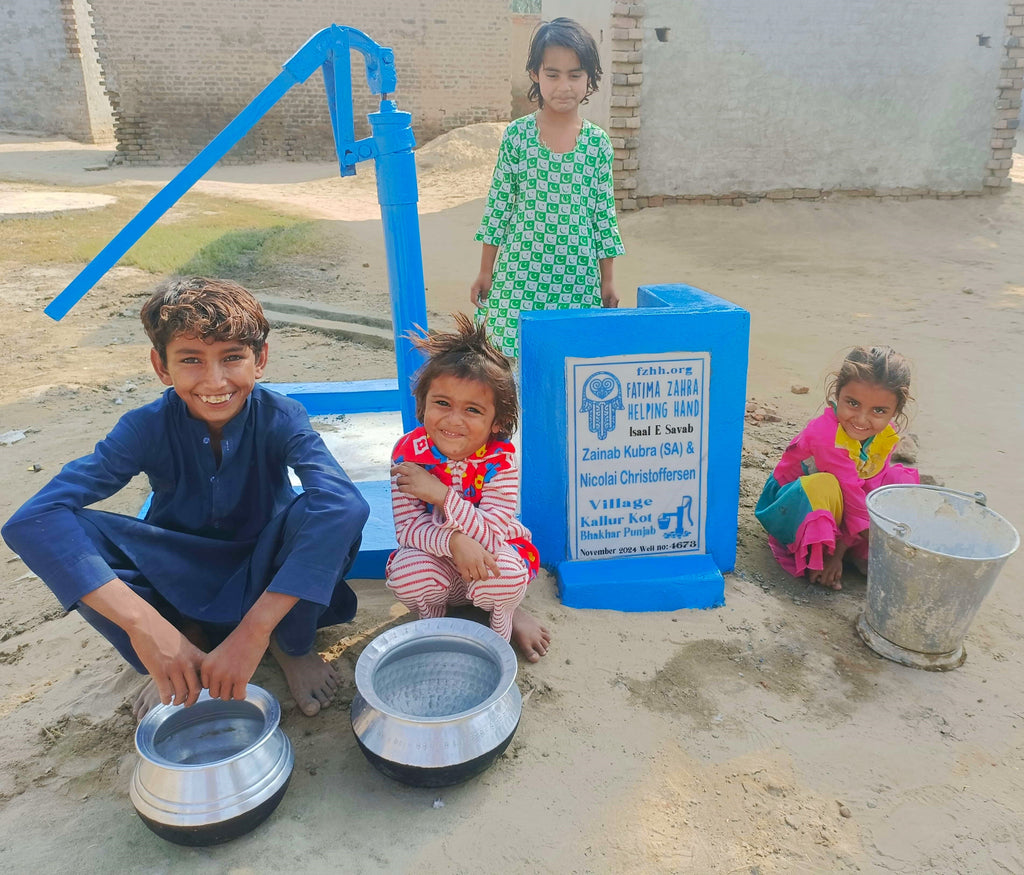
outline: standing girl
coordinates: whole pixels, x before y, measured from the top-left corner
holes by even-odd
[[[486,313],[484,320],[493,343],[505,356],[518,357],[519,315],[522,310],[615,307],[619,304],[613,281],[613,258],[624,252],[616,220],[612,172],[614,152],[606,132],[579,115],[579,106],[597,90],[602,71],[594,38],[574,20],[561,17],[541,25],[533,36],[526,67],[533,83],[527,96],[538,103],[538,111],[510,122],[503,136],[485,212],[475,238],[483,244],[480,272],[470,289],[471,302]]]
[[[863,570],[867,556],[869,520],[866,507],[866,495],[882,485],[919,482],[919,471],[888,461],[900,437],[891,423],[906,424],[904,409],[910,397],[910,366],[905,358],[886,346],[852,349],[831,379],[827,392],[828,407],[792,440],[763,489],[754,513],[769,534],[770,548],[784,569],[795,576],[807,575],[810,581],[839,590],[844,557],[848,557]]]
[[[414,344],[429,356],[414,389],[417,416],[422,425],[401,438],[393,451],[392,484],[393,512],[399,549],[389,558],[386,583],[404,605],[424,619],[444,616],[449,605],[471,603],[490,612],[490,627],[507,640],[512,640],[528,660],[536,661],[546,652],[550,637],[546,629],[519,607],[531,579],[539,569],[539,558],[528,531],[515,516],[519,485],[514,446],[508,440],[518,421],[518,405],[511,363],[489,344],[484,326],[475,326],[465,314],[456,314],[456,331],[414,338]]]

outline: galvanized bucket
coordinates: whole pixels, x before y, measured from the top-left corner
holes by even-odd
[[[962,642],[970,625],[1008,557],[1018,550],[1019,534],[1005,518],[986,507],[983,493],[971,495],[935,486],[902,484],[881,487],[868,495],[866,504],[870,519],[867,605],[856,626],[864,642],[880,655],[911,667],[942,671],[959,667],[967,656]]]

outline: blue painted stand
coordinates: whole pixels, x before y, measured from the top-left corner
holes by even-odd
[[[302,403],[309,416],[392,411],[400,410],[404,395],[400,392],[398,380],[377,380],[342,382],[261,384],[266,388],[295,399]]]
[[[392,509],[391,492],[391,485],[389,480],[369,481],[355,483],[361,494],[370,506],[370,515],[364,527],[359,553],[348,574],[348,579],[384,579],[387,559],[397,547]]]
[[[562,603],[574,607],[639,611],[713,607],[724,604],[724,574],[735,566],[739,483],[749,337],[749,313],[738,306],[692,286],[669,284],[640,287],[636,310],[537,311],[523,313],[521,321],[523,520],[532,532],[543,563],[554,570]],[[566,359],[658,354],[677,352],[710,353],[705,553],[654,555],[575,560],[570,555],[569,489]]]
[[[390,411],[398,410],[399,388],[396,380],[372,380],[347,382],[278,384],[262,383],[263,387],[292,398],[302,403],[310,416]],[[387,559],[397,547],[392,510],[390,480],[375,481],[362,481],[355,484],[370,507],[370,515],[363,530],[360,550],[348,577],[352,579],[384,579]]]

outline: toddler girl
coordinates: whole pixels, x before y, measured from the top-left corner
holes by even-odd
[[[891,423],[905,424],[904,408],[910,397],[910,366],[906,359],[888,347],[853,348],[829,382],[826,411],[812,421],[792,440],[764,487],[754,513],[768,533],[771,550],[785,571],[840,590],[843,559],[848,556],[863,571],[866,567],[869,520],[865,500],[868,493],[883,485],[919,482],[919,471],[888,461],[900,437]]]
[[[530,581],[539,569],[539,558],[528,531],[515,516],[519,484],[513,446],[508,440],[518,421],[518,405],[511,363],[489,344],[484,326],[475,326],[465,314],[456,314],[456,331],[413,338],[413,343],[429,356],[414,386],[417,416],[423,425],[402,437],[393,451],[392,496],[398,548],[388,561],[386,583],[403,604],[422,618],[444,617],[448,605],[471,603],[489,612],[491,628],[507,640],[512,639],[530,662],[546,653],[549,632],[519,607]]]
[[[519,314],[522,310],[615,307],[618,302],[613,279],[613,258],[624,252],[616,220],[612,172],[614,151],[604,130],[579,116],[579,106],[596,90],[602,73],[595,39],[574,20],[559,18],[541,25],[533,36],[526,67],[533,83],[527,96],[539,103],[537,112],[512,121],[503,135],[486,209],[475,239],[483,243],[480,272],[470,289],[471,303],[487,313],[484,317],[492,341],[507,357],[518,357]]]

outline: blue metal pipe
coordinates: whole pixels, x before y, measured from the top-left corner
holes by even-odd
[[[403,426],[407,432],[416,426],[415,402],[411,392],[412,379],[423,362],[423,357],[414,347],[406,335],[417,326],[427,329],[427,321],[421,247],[417,209],[418,193],[413,149],[415,142],[409,113],[397,110],[393,101],[383,100],[380,111],[368,115],[378,153],[375,159],[377,186],[385,240],[399,388],[402,398]]]

